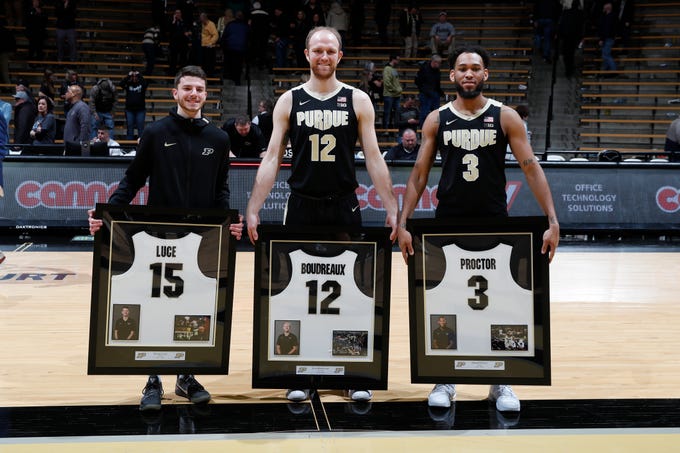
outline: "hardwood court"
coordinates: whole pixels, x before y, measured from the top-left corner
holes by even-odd
[[[680,398],[677,382],[680,365],[677,359],[677,346],[680,342],[680,312],[677,308],[677,281],[680,269],[677,253],[653,252],[575,251],[567,246],[561,248],[551,266],[552,387],[515,386],[515,390],[522,400],[575,399]],[[87,361],[92,254],[88,252],[36,252],[32,246],[27,252],[6,252],[7,260],[0,267],[0,312],[2,316],[0,331],[0,363],[0,406],[137,405],[145,380],[144,376],[87,376]],[[200,380],[213,395],[213,404],[285,402],[283,390],[251,389],[253,253],[238,252],[229,376],[200,376]],[[395,253],[393,260],[389,390],[375,392],[374,402],[424,401],[431,385],[410,384],[406,268],[400,255]],[[478,400],[486,397],[487,386],[459,385],[457,400]],[[173,395],[174,376],[166,376],[164,405],[186,401]],[[338,391],[323,391],[320,398],[325,402],[345,401]]]

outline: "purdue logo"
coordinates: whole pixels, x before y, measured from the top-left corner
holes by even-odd
[[[208,156],[214,153],[214,149],[212,148],[204,148],[202,154],[202,155],[207,156]]]

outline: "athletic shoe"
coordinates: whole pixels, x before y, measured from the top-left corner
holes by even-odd
[[[373,394],[371,390],[348,390],[348,395],[351,400],[357,402],[367,402],[371,400]]]
[[[455,399],[456,393],[455,384],[436,384],[433,389],[430,393],[428,397],[428,405],[432,407],[451,407],[451,401]]]
[[[0,253],[0,265],[6,258],[3,252],[1,250]]]
[[[309,398],[310,394],[308,389],[289,389],[286,393],[286,398],[290,401],[296,402],[300,402],[305,400]]]
[[[160,410],[161,406],[161,397],[163,394],[163,389],[162,384],[157,375],[150,375],[145,387],[142,391],[143,397],[141,398],[139,410],[141,411],[154,410]]]
[[[490,386],[488,398],[491,402],[495,401],[497,410],[503,412],[515,412],[520,411],[520,402],[510,386],[506,385],[493,385]]]
[[[178,376],[175,389],[175,395],[187,398],[193,403],[203,403],[208,402],[211,398],[210,393],[204,389],[204,387],[195,379],[193,375],[187,375],[183,376]]]

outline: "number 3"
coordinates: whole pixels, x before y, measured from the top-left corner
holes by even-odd
[[[488,288],[488,281],[482,276],[477,275],[471,277],[468,281],[468,287],[472,287],[475,288],[475,298],[468,298],[468,305],[474,310],[481,310],[485,309],[488,305],[488,296],[484,293]]]
[[[477,156],[473,154],[467,154],[463,156],[462,161],[463,164],[467,165],[467,170],[463,172],[463,177],[466,181],[471,182],[476,181],[479,177],[479,168],[478,170],[479,161]]]

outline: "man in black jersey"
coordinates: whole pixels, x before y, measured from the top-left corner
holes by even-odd
[[[329,27],[317,27],[309,32],[306,41],[305,55],[310,64],[310,79],[303,84],[287,91],[277,101],[273,114],[273,133],[258,171],[246,212],[248,233],[253,244],[258,238],[259,212],[275,181],[289,138],[292,146],[291,175],[288,181],[292,191],[287,203],[284,225],[361,225],[360,207],[355,191],[358,186],[354,169],[354,149],[358,138],[364,152],[367,170],[386,210],[386,224],[392,228],[391,239],[396,239],[398,206],[393,190],[389,171],[381,155],[375,132],[375,115],[372,103],[366,93],[339,81],[336,77],[336,68],[342,56],[342,41],[337,31]],[[308,392],[303,390],[289,390],[287,396],[290,400],[300,401],[308,398]],[[368,401],[373,393],[367,390],[349,392],[353,400]]]
[[[206,74],[199,66],[188,66],[181,69],[176,76],[172,94],[178,106],[166,117],[155,122],[144,129],[135,157],[117,188],[107,202],[113,204],[129,204],[149,178],[148,206],[194,208],[218,208],[229,209],[229,196],[228,177],[230,144],[228,135],[200,114],[207,98]],[[186,398],[195,403],[207,403],[212,395],[190,374],[177,376],[175,394]],[[163,388],[159,376],[153,375],[148,378],[140,404],[140,411],[160,410]],[[89,210],[89,225],[91,234],[95,234],[102,226],[102,220],[94,218],[94,210]],[[237,239],[241,238],[243,226],[241,222],[230,225],[230,231]]]
[[[484,83],[488,77],[489,55],[484,49],[477,47],[457,49],[449,58],[450,76],[457,93],[456,98],[428,115],[423,125],[421,147],[407,184],[399,225],[399,244],[405,259],[413,254],[412,237],[406,227],[406,221],[412,214],[425,188],[437,151],[442,154],[442,170],[438,188],[436,218],[471,216],[503,217],[507,215],[504,172],[506,147],[509,145],[539,205],[548,218],[549,228],[544,232],[541,253],[548,253],[551,261],[559,241],[559,226],[548,182],[529,144],[523,123],[516,111],[484,96],[482,92]],[[489,397],[499,411],[520,411],[520,402],[510,387],[505,385],[495,385],[490,388]],[[438,407],[449,407],[455,395],[455,384],[436,384],[428,398],[428,405]]]

